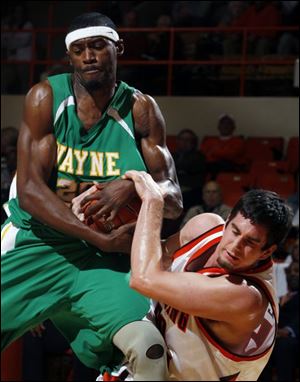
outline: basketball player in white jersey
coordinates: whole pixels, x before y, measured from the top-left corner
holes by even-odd
[[[256,381],[269,359],[274,343],[277,326],[278,309],[272,283],[272,253],[284,239],[290,227],[292,218],[290,209],[278,195],[272,192],[263,190],[251,190],[243,196],[233,209],[226,223],[218,215],[207,213],[196,216],[185,225],[182,230],[168,239],[161,245],[160,235],[163,216],[163,194],[150,175],[144,172],[129,171],[124,176],[134,181],[137,192],[143,201],[135,231],[131,254],[131,277],[130,284],[132,288],[158,302],[153,310],[156,322],[164,337],[170,352],[169,366],[170,380],[235,381]]]

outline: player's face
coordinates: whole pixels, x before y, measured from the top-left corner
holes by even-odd
[[[91,90],[96,90],[115,82],[117,60],[116,59],[117,55],[115,43],[103,37],[92,37],[78,40],[71,44],[68,54],[73,65],[76,78],[78,78],[82,85]]]
[[[252,224],[250,220],[243,217],[241,213],[238,213],[235,218],[230,221],[226,227],[222,238],[218,247],[218,256],[217,261],[220,266],[231,271],[247,269],[252,266],[260,260],[267,258],[277,247],[274,245],[267,249],[262,249],[267,241],[267,230],[263,226],[256,224]]]

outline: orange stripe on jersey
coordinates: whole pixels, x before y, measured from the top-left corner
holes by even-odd
[[[220,232],[222,232],[224,228],[224,227],[223,223],[222,225],[219,225],[206,232],[202,234],[198,237],[194,239],[180,248],[176,251],[174,252],[173,256],[173,260],[178,257],[185,253],[191,249],[197,244],[203,240],[207,237],[213,234]]]
[[[221,275],[228,274],[228,270],[227,270],[223,268],[211,267],[207,267],[209,268],[204,268],[196,272],[199,273],[206,273],[208,272],[213,274],[208,276],[217,276]]]
[[[201,331],[205,336],[209,342],[213,344],[217,348],[218,348],[221,353],[228,358],[236,362],[249,361],[256,360],[262,358],[266,354],[267,354],[270,349],[273,345],[276,338],[276,334],[271,344],[271,345],[259,354],[251,356],[247,355],[239,355],[232,353],[216,341],[218,340],[214,338],[203,325],[200,317],[193,316],[197,325]],[[277,310],[277,307],[275,302],[267,287],[265,285],[263,281],[254,276],[251,277],[243,274],[239,276],[241,276],[250,281],[255,285],[256,285],[262,289],[271,305],[274,313],[276,314]],[[220,268],[208,268],[206,269],[202,269],[197,273],[203,273],[208,271],[213,272],[219,273],[220,275],[228,273],[224,269]],[[276,321],[275,327],[277,327],[277,319],[275,314],[275,323]]]
[[[188,260],[188,262],[185,267],[186,268],[188,264],[192,262],[194,260],[199,257],[215,244],[219,243],[221,238],[219,237],[217,237],[209,242],[194,253],[192,257]]]
[[[200,318],[199,317],[195,317],[195,321],[197,325],[202,332],[210,343],[211,343],[226,357],[236,362],[250,361],[259,359],[263,357],[270,349],[271,346],[261,353],[257,355],[251,356],[235,355],[237,354],[232,353],[226,349],[221,345],[211,336],[203,325]]]
[[[273,265],[273,261],[271,257],[268,258],[259,262],[255,268],[254,266],[254,268],[244,272],[246,274],[253,274],[265,271]]]

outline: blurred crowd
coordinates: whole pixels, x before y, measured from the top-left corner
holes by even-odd
[[[88,10],[101,12],[111,17],[119,28],[139,28],[143,27],[160,28],[160,30],[146,33],[128,31],[120,33],[125,43],[125,52],[121,60],[141,60],[148,61],[169,59],[170,53],[170,36],[167,27],[186,28],[209,27],[232,28],[248,27],[252,28],[267,27],[275,28],[280,27],[298,26],[297,16],[299,9],[299,1],[124,1],[89,1],[75,3],[84,3]],[[43,2],[44,12],[36,11],[31,2],[18,2],[12,1],[3,6],[1,21],[1,53],[2,59],[10,60],[13,65],[5,65],[2,70],[1,94],[24,94],[28,89],[29,80],[36,82],[48,75],[71,70],[66,63],[61,62],[66,59],[63,41],[63,34],[54,34],[48,48],[47,42],[51,35],[39,33],[34,38],[30,28],[48,27],[57,28],[66,27],[73,16],[72,12],[61,12],[58,2]],[[242,31],[218,31],[192,32],[186,31],[175,34],[173,58],[177,60],[212,60],[222,57],[229,59],[234,59],[242,55],[243,43]],[[297,30],[251,30],[248,34],[246,50],[248,56],[261,57],[275,55],[282,58],[297,57],[299,53],[299,42]],[[120,66],[119,77],[152,94],[158,94],[166,91],[165,81],[167,72],[167,65],[144,65],[134,66],[125,64]],[[181,65],[174,67],[174,93],[183,94],[189,89],[190,93],[202,92],[198,85],[194,85],[195,81],[204,86],[203,78],[210,76],[214,78],[222,78],[222,65]],[[49,59],[57,59],[58,63],[51,65],[35,65],[34,78],[30,78],[30,62],[34,59],[42,60]],[[48,14],[51,3],[56,3],[53,9],[54,16],[50,25]],[[58,35],[61,42],[56,42]]]

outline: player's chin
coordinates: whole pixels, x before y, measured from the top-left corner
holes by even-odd
[[[102,88],[103,86],[103,80],[102,82],[100,78],[89,78],[91,79],[86,79],[84,80],[84,84],[85,88],[89,90],[90,91],[94,91]]]
[[[230,262],[225,260],[225,259],[220,256],[219,256],[217,260],[218,264],[221,268],[226,269],[228,271],[233,271],[235,269],[234,265]]]

